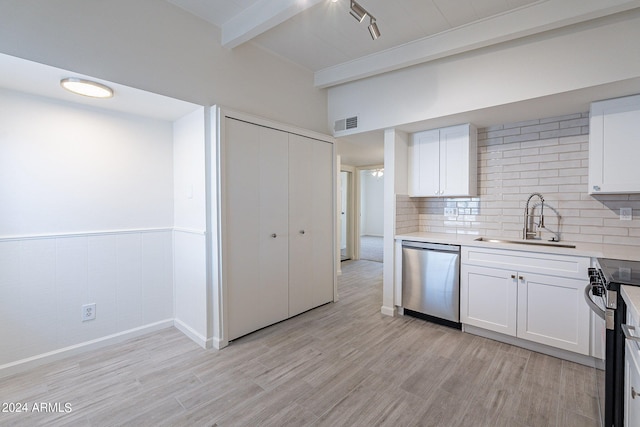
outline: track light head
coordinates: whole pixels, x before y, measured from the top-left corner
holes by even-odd
[[[350,13],[357,21],[362,22],[367,15],[367,11],[354,0],[351,0],[350,5]]]
[[[380,38],[380,32],[376,22],[375,18],[371,17],[370,22],[368,29],[373,40],[376,40],[379,36]]]

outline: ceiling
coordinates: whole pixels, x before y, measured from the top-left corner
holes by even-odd
[[[367,29],[369,17],[359,24],[350,14],[350,0],[166,0],[215,25],[221,29],[223,46],[234,48],[243,43],[250,40],[257,45],[310,70],[316,72],[363,57],[380,52],[497,15],[501,15],[522,7],[541,2],[538,0],[405,0],[399,1],[377,0],[358,0],[359,4],[374,16],[381,33],[377,40],[372,40]]]
[[[607,16],[640,7],[638,0],[426,0],[356,0],[374,17],[382,35],[373,41],[367,28],[369,17],[359,24],[349,13],[351,0],[165,0],[219,27],[221,44],[230,50],[250,42],[314,73],[315,87],[325,88],[413,65]],[[628,92],[628,86],[607,88],[596,88],[578,93],[564,93],[554,97],[479,111],[397,127],[405,132],[472,121],[480,126],[523,120],[527,118],[552,116],[588,110],[589,100],[616,96]],[[357,166],[383,163],[382,130],[338,138],[338,151],[345,163]]]

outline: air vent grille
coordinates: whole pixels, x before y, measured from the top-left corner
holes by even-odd
[[[336,120],[334,126],[334,131],[336,132],[348,130],[352,129],[356,129],[358,126],[358,118],[357,116],[353,116],[348,118]]]
[[[355,116],[346,119],[346,129],[348,130],[357,128],[358,124],[358,118],[359,117]]]

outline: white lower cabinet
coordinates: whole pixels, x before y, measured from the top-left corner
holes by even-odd
[[[635,342],[627,340],[626,344],[625,353],[624,412],[624,425],[628,427],[640,427],[640,350]]]
[[[461,282],[461,319],[462,323],[585,355],[590,354],[590,312],[583,295],[584,288],[588,282],[587,271],[590,262],[589,258],[516,251],[464,247],[462,251]]]
[[[517,328],[517,288],[514,284],[510,271],[462,264],[461,269],[461,319],[462,323],[475,326],[509,335],[515,336]]]

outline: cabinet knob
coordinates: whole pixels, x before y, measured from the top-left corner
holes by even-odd
[[[512,274],[511,277],[512,279],[516,279],[516,275]]]
[[[275,233],[271,234],[272,239],[273,238],[276,238],[278,236],[276,235],[278,234]]]
[[[594,185],[593,188],[594,191],[600,191],[601,189],[601,187],[596,185]]]
[[[524,280],[523,276],[519,276],[519,280],[522,281]]]
[[[302,235],[306,234],[305,233],[305,230],[301,230],[298,232]]]
[[[638,394],[635,390],[634,387],[631,387],[631,395],[632,399],[635,399]]]

